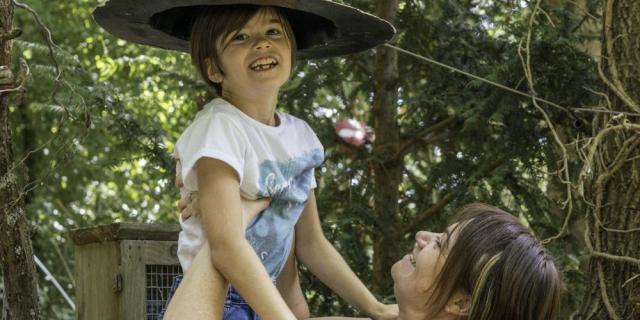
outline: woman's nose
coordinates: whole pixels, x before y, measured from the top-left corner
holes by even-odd
[[[416,243],[419,249],[421,249],[427,245],[434,238],[435,234],[431,232],[427,231],[420,231],[416,233],[415,237]]]

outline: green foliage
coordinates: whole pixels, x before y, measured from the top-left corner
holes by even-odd
[[[173,144],[200,106],[212,96],[198,79],[186,55],[130,44],[111,36],[97,26],[90,14],[99,1],[31,1],[57,43],[53,58],[38,26],[28,12],[17,10],[14,24],[25,32],[15,44],[14,59],[25,58],[33,75],[27,93],[14,99],[11,109],[17,160],[24,160],[22,170],[30,219],[35,231],[34,250],[68,291],[73,294],[73,246],[68,236],[71,229],[120,221],[176,222],[177,189],[173,186]],[[556,149],[548,127],[529,100],[406,55],[399,55],[398,121],[402,136],[405,167],[397,226],[379,226],[373,214],[373,165],[378,161],[367,148],[358,149],[343,144],[335,135],[334,123],[347,117],[370,123],[374,97],[373,65],[375,50],[341,58],[301,63],[281,95],[281,108],[309,122],[325,145],[326,161],[317,171],[318,203],[326,234],[365,283],[372,283],[372,240],[376,232],[395,233],[402,241],[393,255],[400,258],[412,245],[412,235],[419,229],[442,230],[457,208],[471,201],[484,201],[504,208],[528,221],[542,239],[558,232],[565,213],[557,204],[563,199],[562,187],[552,172],[558,169]],[[396,42],[401,47],[525,92],[529,90],[517,49],[520,40],[527,36],[529,11],[525,2],[446,0],[427,1],[403,0],[396,25],[399,32]],[[558,23],[552,27],[540,17],[532,38],[531,57],[536,91],[543,97],[565,106],[589,105],[598,98],[583,88],[598,88],[594,61],[575,47],[585,40],[571,30],[576,26],[575,15],[567,8],[550,12]],[[570,236],[550,246],[563,269],[569,293],[582,291],[581,246]],[[353,314],[351,310],[307,272],[303,272],[303,281],[313,314]],[[41,277],[41,300],[44,318],[69,319],[74,315],[57,292]],[[574,136],[585,130],[590,118],[544,106],[563,133]],[[456,194],[454,200],[418,226],[407,227],[448,193]],[[342,1],[369,12],[375,12],[374,0]],[[565,315],[577,306],[579,294],[572,294],[563,305]],[[448,125],[424,135],[425,130],[449,118]],[[391,288],[387,287],[380,297],[390,300]],[[486,169],[497,160],[499,165],[493,170]]]

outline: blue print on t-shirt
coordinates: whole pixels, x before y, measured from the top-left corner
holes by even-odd
[[[313,179],[313,169],[322,163],[323,159],[322,149],[315,149],[300,156],[282,162],[270,160],[263,161],[259,167],[260,172],[258,197],[268,197],[272,199],[268,208],[261,213],[251,224],[247,229],[245,234],[247,239],[261,259],[267,271],[275,279],[283,267],[293,239],[293,229],[306,203]]]

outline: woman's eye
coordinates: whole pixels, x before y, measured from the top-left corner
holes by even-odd
[[[280,35],[282,33],[281,30],[277,29],[270,29],[267,31],[267,35]]]

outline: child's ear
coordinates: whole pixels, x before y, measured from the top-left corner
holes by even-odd
[[[207,68],[207,76],[209,80],[215,83],[219,84],[222,82],[223,78],[222,73],[221,73],[219,68],[212,62],[211,58],[208,58],[204,60]]]
[[[458,291],[450,298],[445,307],[445,311],[450,314],[458,316],[468,316],[470,311],[471,303],[471,298],[469,294]]]

